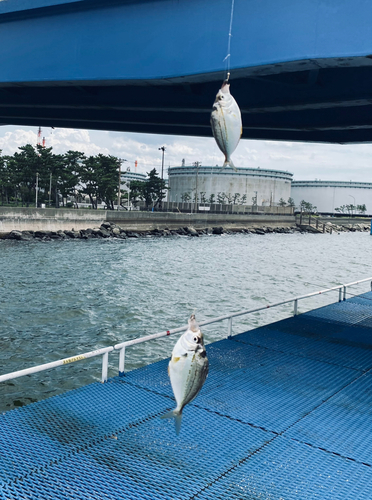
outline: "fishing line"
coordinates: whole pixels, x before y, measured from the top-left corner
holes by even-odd
[[[228,38],[227,53],[226,57],[222,60],[225,62],[226,60],[226,76],[225,80],[228,81],[230,76],[230,65],[231,53],[230,49],[231,47],[232,27],[233,20],[234,6],[235,0],[232,0],[229,31]]]

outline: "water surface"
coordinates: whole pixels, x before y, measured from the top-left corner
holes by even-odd
[[[6,373],[75,355],[137,337],[184,325],[190,313],[195,312],[199,321],[228,313],[256,307],[320,289],[365,278],[372,274],[372,237],[365,233],[327,234],[288,234],[204,236],[200,238],[180,237],[116,240],[77,240],[44,242],[36,241],[25,242],[0,240],[0,374]],[[95,358],[0,384],[0,411],[5,411],[100,379],[101,361]],[[127,349],[127,368],[132,369],[169,356],[177,337],[168,337]],[[234,319],[233,334],[289,316],[294,306],[288,305],[282,307]],[[204,327],[206,341],[211,342],[226,337],[227,321]],[[299,304],[300,312],[337,300],[338,293],[315,298]],[[118,355],[110,354],[110,376],[117,375]],[[369,290],[368,283],[354,289],[353,294]]]

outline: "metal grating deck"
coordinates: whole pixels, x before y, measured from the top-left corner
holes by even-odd
[[[172,421],[159,419],[160,415],[175,406],[167,372],[167,359],[112,379],[104,384],[97,383],[0,415],[0,500],[56,499],[109,500],[146,499],[201,500],[290,499],[370,500],[372,496],[372,411],[372,292],[236,336],[207,346],[210,363],[210,374],[198,398],[185,409],[180,436],[176,437]]]

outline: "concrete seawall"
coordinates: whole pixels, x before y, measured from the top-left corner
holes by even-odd
[[[284,226],[293,226],[295,223],[295,217],[286,215],[281,216],[275,215],[262,215],[220,214],[201,213],[191,214],[180,213],[140,212],[119,212],[111,211],[107,213],[107,222],[113,222],[121,227],[134,230],[168,229],[176,229],[180,227],[189,226],[197,228],[210,228],[216,226],[222,226],[228,229],[236,229],[249,227],[253,225],[257,227],[262,226],[269,225],[273,227]]]
[[[275,215],[250,215],[196,213],[198,214],[148,212],[125,212],[78,209],[56,209],[16,208],[0,207],[0,235],[9,233],[13,230],[24,231],[35,231],[46,230],[50,231],[87,229],[100,226],[104,222],[113,222],[125,229],[131,230],[174,229],[186,226],[192,226],[198,228],[210,228],[216,226],[222,226],[228,229],[265,226],[278,227],[287,227],[295,225],[295,217],[286,215],[281,216]]]
[[[56,209],[16,208],[0,207],[0,234],[7,234],[13,230],[24,231],[32,231],[45,230],[52,231],[78,229],[85,229],[91,227],[100,226],[106,219],[106,211],[74,209]]]

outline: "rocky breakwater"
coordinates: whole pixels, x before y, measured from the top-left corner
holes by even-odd
[[[136,231],[124,229],[115,223],[105,222],[99,227],[95,227],[90,229],[49,231],[48,230],[32,231],[20,231],[14,230],[3,237],[7,239],[25,241],[36,240],[49,241],[53,240],[90,239],[116,238],[121,239],[147,237],[158,237],[181,236],[198,237],[212,234],[216,235],[241,233],[263,235],[272,233],[289,234],[296,232],[304,233],[309,232],[323,232],[320,228],[316,229],[312,226],[271,227],[265,226],[241,228],[227,229],[222,226],[210,228],[196,228],[189,226],[176,229],[168,229],[136,230]],[[329,233],[369,231],[370,227],[363,224],[352,224],[341,226],[330,223],[326,223],[324,232]]]
[[[321,223],[317,226],[313,223],[310,225],[304,225],[300,226],[301,228],[301,232],[320,233],[328,233],[333,234],[331,233],[352,232],[370,232],[370,226],[363,223],[349,224],[337,224],[329,222],[325,223]]]
[[[331,228],[333,231],[342,232],[369,232],[370,230],[370,226],[362,223],[354,224],[339,225],[327,222],[325,225],[327,230],[330,231]]]
[[[99,227],[95,227],[90,229],[47,231],[49,230],[29,231],[22,231],[14,230],[4,236],[4,239],[18,240],[23,241],[39,240],[43,241],[81,239],[93,239],[116,238],[121,239],[147,237],[158,237],[181,236],[198,237],[204,235],[212,234],[216,235],[242,233],[263,235],[269,233],[290,233],[302,231],[297,227],[268,227],[264,226],[260,227],[236,228],[228,230],[221,226],[210,228],[204,228],[184,227],[176,229],[165,229],[137,230],[135,231],[124,229],[115,223],[105,222]]]

